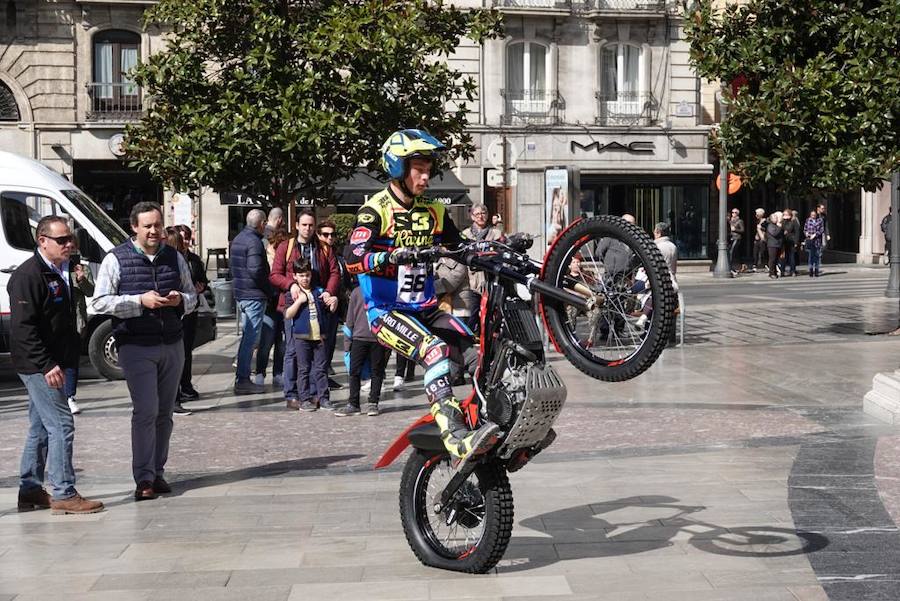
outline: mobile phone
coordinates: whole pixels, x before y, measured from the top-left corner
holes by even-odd
[[[69,261],[71,266],[80,265],[81,263],[81,255],[78,253],[72,253],[70,256]]]

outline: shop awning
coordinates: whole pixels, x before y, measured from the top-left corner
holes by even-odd
[[[337,205],[359,206],[363,204],[373,195],[386,187],[386,183],[377,178],[374,173],[364,170],[359,170],[351,177],[340,181],[335,185],[334,196]],[[471,201],[468,195],[468,189],[450,170],[443,173],[431,179],[426,195],[427,198],[436,200],[446,205],[470,205]]]
[[[336,183],[333,194],[333,204],[347,206],[361,206],[373,195],[385,188],[387,184],[374,173],[361,169],[352,176]],[[469,189],[450,171],[446,171],[440,175],[432,178],[425,196],[447,205],[471,205],[471,200],[468,195]],[[220,205],[263,206],[263,199],[256,196],[235,192],[220,192]],[[298,194],[298,204],[307,205],[312,202],[302,202],[309,198],[315,198],[314,194],[300,190]]]

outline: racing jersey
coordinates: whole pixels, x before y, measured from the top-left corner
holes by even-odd
[[[438,245],[455,246],[464,240],[443,204],[420,197],[416,197],[408,210],[389,187],[371,197],[358,212],[346,252],[347,271],[357,275],[369,315],[372,309],[409,311],[420,311],[435,307],[437,302],[434,290],[433,266],[429,264],[414,264],[396,265],[389,263],[388,257],[395,248],[409,247],[428,248]]]

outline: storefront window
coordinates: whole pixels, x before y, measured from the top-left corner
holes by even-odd
[[[859,253],[859,240],[861,233],[861,192],[857,190],[843,195],[833,197],[825,202],[827,211],[827,221],[829,233],[831,240],[829,246],[833,250],[852,253]]]
[[[636,184],[632,183],[590,185],[589,177],[587,182],[582,181],[581,204],[581,214],[586,217],[604,214],[621,215],[627,213],[634,215],[638,225],[650,234],[658,222],[667,222],[671,228],[673,241],[679,249],[679,259],[701,259],[709,257],[708,239],[709,213],[709,190],[707,182],[687,183]]]
[[[75,160],[73,164],[73,183],[84,192],[125,232],[131,232],[129,218],[132,207],[139,201],[150,201],[162,204],[163,198],[162,187],[145,172],[132,169],[121,161]]]

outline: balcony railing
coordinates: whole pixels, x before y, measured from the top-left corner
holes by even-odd
[[[631,11],[635,10],[652,11],[659,11],[664,10],[667,4],[667,0],[492,0],[492,7],[499,8],[518,9],[536,11],[546,10],[557,11],[571,11],[576,12],[596,10],[601,11]]]
[[[492,0],[493,7],[498,8],[504,8],[534,10],[570,11],[574,9],[587,9],[592,0]]]
[[[646,10],[659,11],[665,9],[666,5],[666,0],[589,0],[592,8],[597,10],[618,11]]]
[[[623,92],[609,95],[597,92],[596,96],[598,103],[598,114],[597,121],[599,125],[608,126],[646,126],[652,123],[657,110],[657,102],[650,93],[629,93]]]
[[[135,83],[90,83],[86,85],[90,99],[90,108],[87,115],[87,120],[100,121],[127,121],[140,119],[143,111],[141,89]]]
[[[564,102],[557,90],[515,90],[506,89],[500,91],[505,101],[503,120],[504,124],[549,125],[553,125],[561,122],[561,113],[565,108]]]

